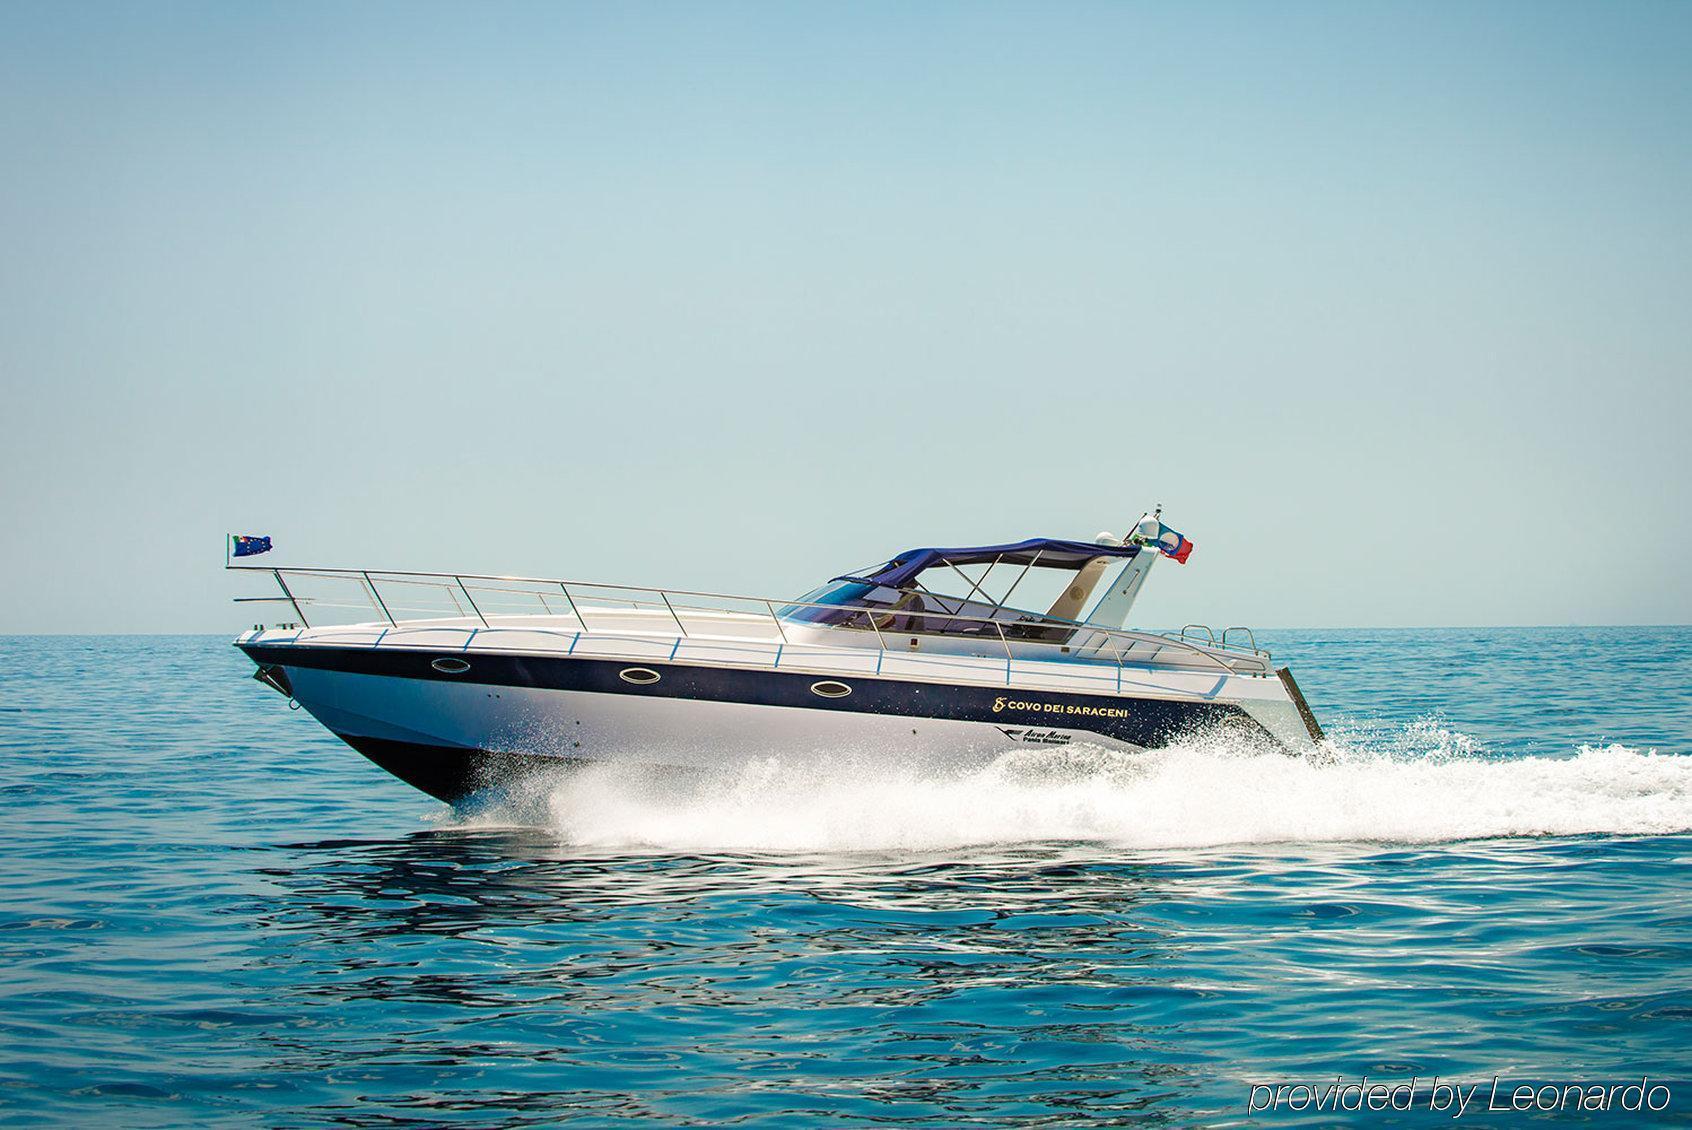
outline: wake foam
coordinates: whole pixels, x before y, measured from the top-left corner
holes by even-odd
[[[1305,758],[1240,748],[1219,740],[1202,740],[1141,755],[1085,746],[1010,750],[978,769],[937,777],[839,758],[826,767],[778,758],[750,760],[719,776],[684,782],[650,770],[597,765],[535,783],[478,816],[453,818],[473,825],[518,824],[550,828],[572,844],[693,851],[832,851],[923,850],[1054,841],[1092,841],[1133,848],[1184,848],[1266,843],[1367,841],[1411,843],[1546,835],[1675,833],[1692,830],[1692,758],[1614,746],[1580,748],[1574,756],[1493,758],[1465,738],[1427,720],[1367,740],[1340,738]]]

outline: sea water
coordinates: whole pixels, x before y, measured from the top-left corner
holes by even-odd
[[[1340,1117],[1509,1125],[1530,1117],[1633,1125],[1692,1116],[1692,628],[1266,632],[1279,661],[1290,661],[1331,739],[1315,757],[1287,758],[1200,740],[1138,758],[1087,747],[1011,750],[980,770],[942,778],[859,769],[852,750],[745,762],[720,780],[678,792],[612,772],[584,773],[494,808],[457,814],[386,776],[248,676],[252,666],[221,638],[0,638],[0,1122],[128,1125],[618,1124],[990,1126],[1111,1122],[1328,1124]],[[1657,1111],[1573,1111],[1566,1086],[1644,1085]],[[1363,1100],[1363,1080],[1408,1094],[1412,1109],[1340,1114],[1313,1101]],[[1543,1082],[1565,1087],[1556,1110],[1485,1110]],[[1468,1106],[1437,1108],[1438,1085],[1469,1094]]]

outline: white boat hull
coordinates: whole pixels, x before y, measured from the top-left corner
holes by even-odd
[[[1192,673],[1134,671],[1126,693],[1096,693],[1092,673],[1078,671],[1073,679],[1034,669],[997,683],[949,683],[867,674],[856,660],[832,678],[829,669],[762,669],[604,655],[516,654],[487,650],[325,645],[317,639],[249,638],[240,643],[271,682],[360,752],[427,793],[455,802],[486,788],[579,762],[608,762],[686,770],[733,769],[756,757],[811,758],[835,763],[916,765],[939,772],[968,768],[1018,745],[1060,746],[1083,741],[1121,750],[1156,746],[1197,730],[1218,729],[1285,746],[1304,726],[1280,682],[1274,679],[1205,680],[1212,693],[1192,693]]]

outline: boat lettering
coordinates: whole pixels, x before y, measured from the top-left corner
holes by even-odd
[[[1052,745],[1069,745],[1072,739],[1070,735],[1054,730],[1027,729],[1011,727],[996,727],[1009,739],[1026,743]]]
[[[1017,700],[998,695],[993,702],[992,712],[997,713],[1005,711],[1029,711],[1052,714],[1076,715],[1092,717],[1126,718],[1131,713],[1125,708]]]

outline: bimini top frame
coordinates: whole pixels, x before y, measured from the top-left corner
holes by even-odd
[[[1138,544],[1095,543],[1060,539],[1037,538],[1003,545],[949,548],[922,548],[905,551],[874,572],[860,576],[846,576],[834,578],[893,588],[903,588],[912,583],[923,571],[940,566],[957,566],[986,563],[990,565],[1008,564],[1077,571],[1099,558],[1131,559],[1143,550]]]

